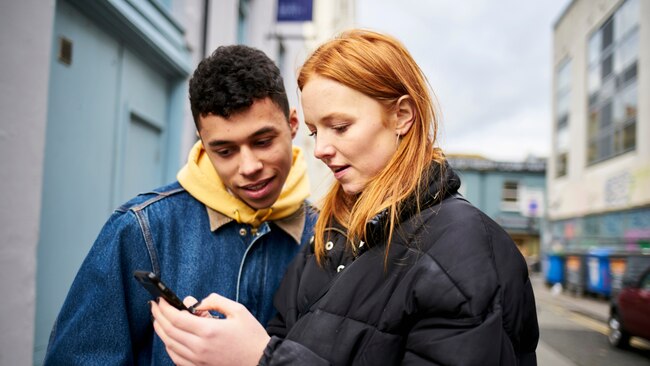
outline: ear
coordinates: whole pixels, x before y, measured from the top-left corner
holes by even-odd
[[[297,112],[295,108],[291,108],[289,116],[289,125],[291,132],[292,139],[295,138],[297,131],[298,131],[299,123]]]
[[[396,122],[395,129],[397,134],[401,136],[405,135],[410,129],[414,121],[415,117],[415,110],[412,98],[408,95],[404,95],[399,98],[396,104],[396,112],[395,110]]]

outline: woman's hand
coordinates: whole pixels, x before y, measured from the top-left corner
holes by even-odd
[[[262,326],[243,305],[213,293],[202,301],[200,305],[194,307],[199,311],[198,316],[193,315],[186,311],[180,311],[168,304],[164,299],[160,299],[159,305],[152,301],[152,314],[154,318],[154,329],[165,345],[166,349],[174,363],[180,365],[257,365],[270,338]],[[225,319],[211,318],[207,310],[214,310],[224,315]],[[193,298],[186,298],[184,302],[188,305],[196,303]]]

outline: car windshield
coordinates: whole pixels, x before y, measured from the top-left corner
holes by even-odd
[[[650,272],[646,273],[643,279],[640,284],[640,288],[646,290],[650,290]]]

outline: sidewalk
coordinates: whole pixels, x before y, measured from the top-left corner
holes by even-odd
[[[543,308],[550,304],[561,308],[567,311],[583,315],[603,325],[599,327],[605,327],[608,321],[609,309],[609,300],[577,296],[565,291],[558,291],[557,286],[555,289],[546,285],[543,273],[531,273],[530,277],[532,283],[538,309]],[[568,366],[578,366],[575,362],[571,360],[557,350],[547,344],[543,338],[540,338],[537,348],[537,360],[539,365]]]
[[[604,299],[592,298],[585,296],[579,296],[567,293],[566,291],[557,292],[545,284],[545,280],[542,273],[532,273],[531,280],[535,296],[538,302],[550,302],[570,311],[581,314],[603,323],[607,324],[609,316],[609,300]]]

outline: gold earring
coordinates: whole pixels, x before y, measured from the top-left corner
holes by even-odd
[[[399,138],[401,137],[399,133],[396,133],[396,146],[399,146]]]

